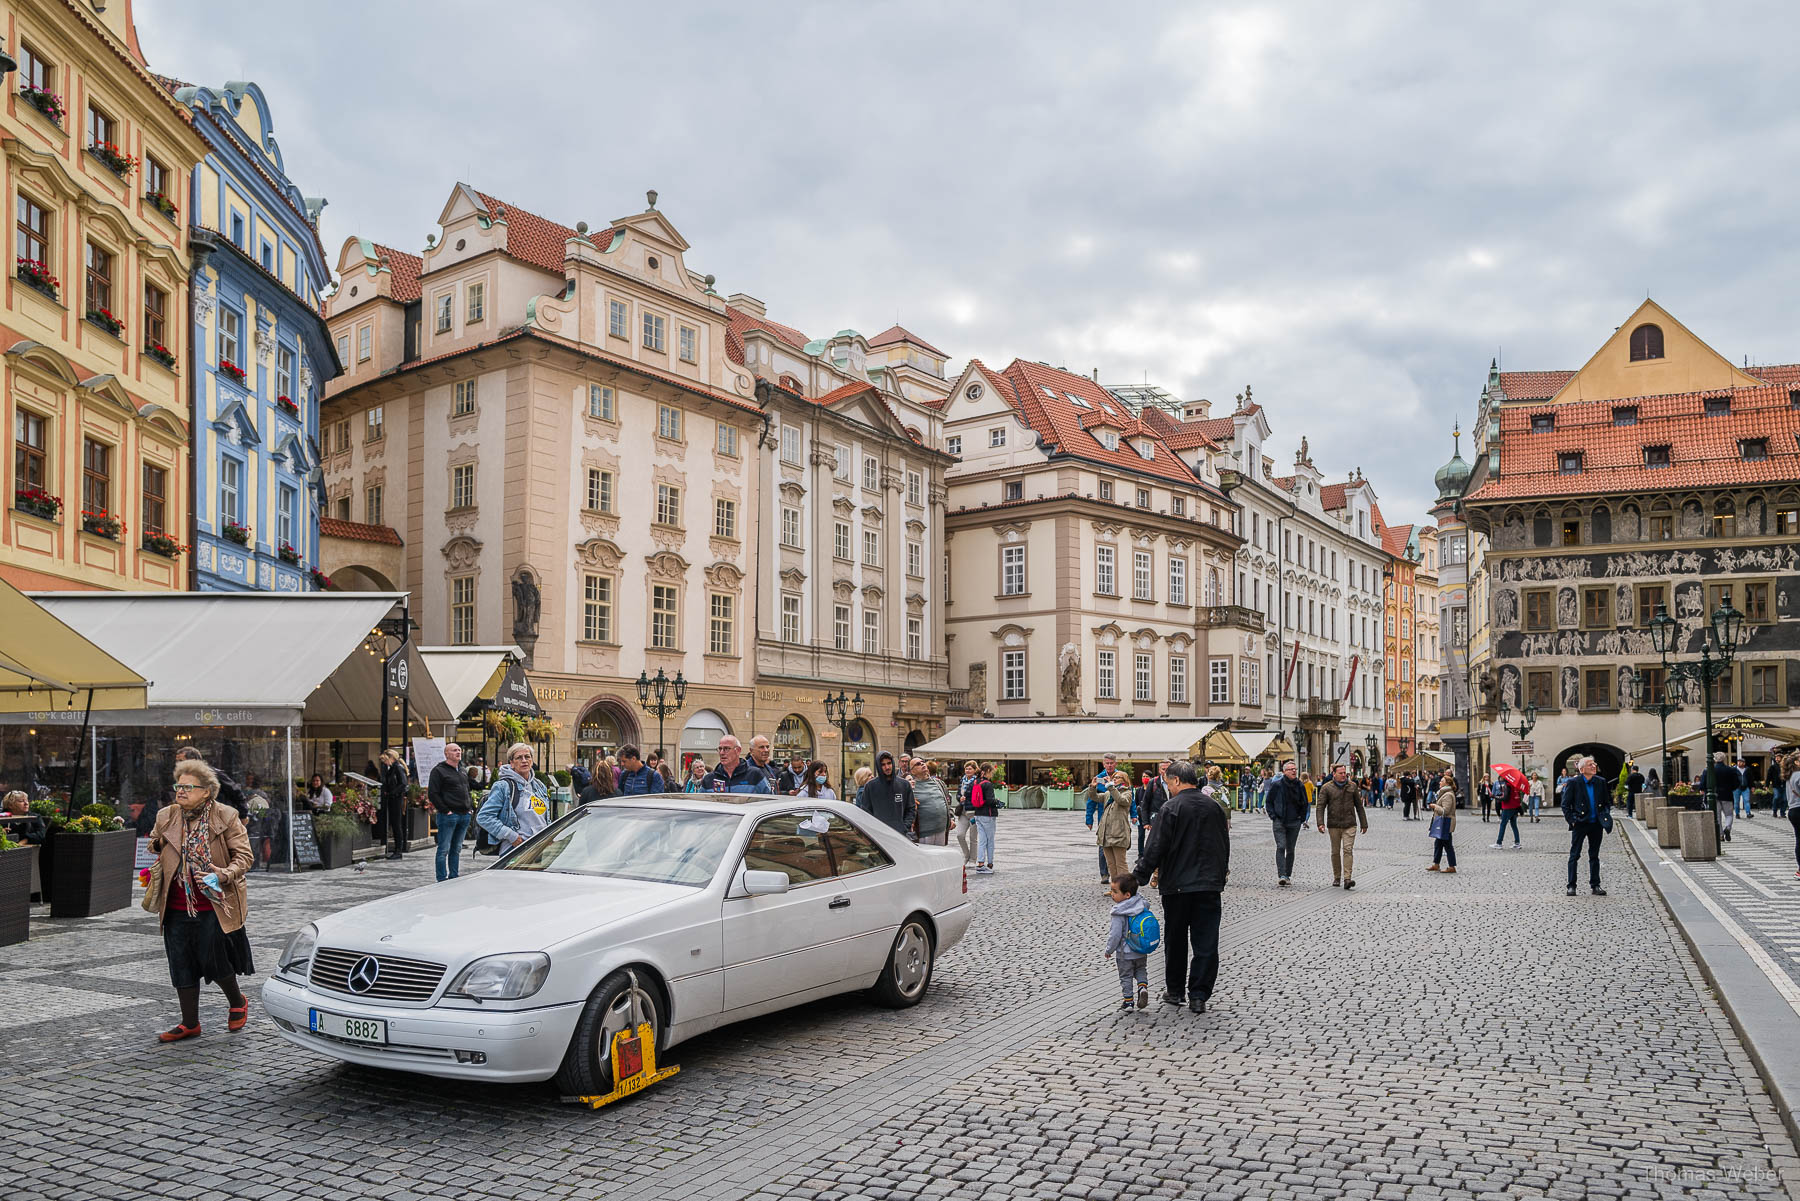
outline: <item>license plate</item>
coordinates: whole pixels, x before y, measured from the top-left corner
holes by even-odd
[[[314,1032],[350,1041],[378,1044],[385,1044],[387,1040],[387,1023],[383,1020],[348,1017],[312,1008],[310,1012],[310,1029]]]

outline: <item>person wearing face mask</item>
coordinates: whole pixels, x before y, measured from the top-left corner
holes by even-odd
[[[926,759],[914,758],[910,764],[912,789],[916,804],[916,825],[919,843],[933,845],[947,845],[949,830],[949,809],[947,793],[942,783],[930,771],[931,764]]]
[[[798,795],[813,799],[836,800],[836,794],[829,785],[828,769],[822,761],[815,761],[802,769],[800,777],[804,784]]]
[[[176,803],[158,812],[149,847],[158,857],[143,907],[159,914],[170,974],[181,1007],[181,1023],[157,1036],[164,1043],[200,1035],[199,997],[202,980],[216,983],[228,1001],[228,1031],[242,1031],[248,1020],[248,1000],[237,984],[237,976],[254,974],[249,942],[244,932],[247,900],[244,878],[253,861],[247,830],[234,809],[218,802],[219,778],[203,760],[184,760],[176,768],[174,791]]]
[[[965,761],[957,784],[956,815],[958,819],[957,835],[966,865],[977,862],[978,834],[969,806],[971,788],[979,778],[978,764],[973,760]]]

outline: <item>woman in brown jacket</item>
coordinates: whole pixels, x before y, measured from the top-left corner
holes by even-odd
[[[1455,826],[1457,802],[1456,782],[1453,772],[1445,771],[1430,808],[1433,814],[1444,820],[1443,836],[1434,839],[1434,860],[1427,870],[1454,874],[1456,870],[1456,857],[1453,841],[1453,833]],[[1439,860],[1446,855],[1448,859],[1448,866],[1440,869]]]
[[[236,1032],[247,1024],[249,1002],[237,984],[236,976],[253,974],[248,941],[243,929],[246,913],[245,875],[253,863],[247,830],[233,808],[215,802],[220,787],[216,773],[201,760],[187,760],[176,767],[174,791],[176,803],[158,813],[149,846],[158,856],[162,897],[149,896],[146,908],[161,909],[165,950],[181,1010],[181,1024],[158,1035],[160,1041],[171,1042],[200,1035],[199,997],[202,978],[218,985],[228,1001],[228,1030]]]

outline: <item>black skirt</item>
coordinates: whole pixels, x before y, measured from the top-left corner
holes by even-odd
[[[172,985],[178,989],[199,987],[202,980],[217,984],[237,976],[255,975],[249,941],[243,927],[226,935],[220,930],[216,914],[211,909],[190,916],[177,904],[172,904],[166,913],[163,932]]]

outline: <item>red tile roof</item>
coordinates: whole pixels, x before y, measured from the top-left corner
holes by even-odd
[[[1548,399],[1561,389],[1576,372],[1570,371],[1500,372],[1500,387],[1509,400],[1523,400]]]
[[[1415,525],[1409,523],[1401,526],[1383,526],[1382,531],[1382,541],[1384,549],[1393,557],[1404,557]]]
[[[1322,507],[1327,511],[1344,508],[1346,504],[1346,497],[1347,483],[1322,485],[1320,492]]]
[[[1500,470],[1467,498],[1474,502],[1521,498],[1705,488],[1800,479],[1800,413],[1785,382],[1766,386],[1633,399],[1629,403],[1638,409],[1636,424],[1614,425],[1613,410],[1623,402],[1612,399],[1561,404],[1551,409],[1511,406],[1501,411]],[[1644,467],[1645,447],[1668,446],[1671,465],[1657,468]],[[1767,458],[1745,461],[1739,443],[1746,439],[1767,439]],[[1705,417],[1704,401],[1727,395],[1732,403],[1729,415]],[[1532,416],[1545,412],[1555,413],[1554,431],[1531,433]],[[1575,451],[1582,453],[1581,471],[1563,475],[1559,455]]]
[[[1146,406],[1137,416],[1144,426],[1158,434],[1172,449],[1177,451],[1201,448],[1218,448],[1218,438],[1206,431],[1219,423],[1212,421],[1180,421],[1158,407]],[[1232,422],[1227,418],[1223,420],[1223,434],[1228,437],[1234,433]]]
[[[895,325],[869,339],[867,344],[872,349],[895,343],[904,342],[912,344],[938,357],[948,358],[948,355],[899,325]]]
[[[401,546],[403,542],[399,535],[389,526],[368,524],[321,516],[320,521],[320,532],[322,536],[384,545]]]
[[[422,292],[420,281],[423,258],[376,243],[374,247],[378,260],[387,262],[392,276],[391,291],[393,299],[402,303],[409,303],[420,299]]]
[[[1017,359],[1003,373],[1009,385],[1003,392],[1049,448],[1135,473],[1156,476],[1196,489],[1209,490],[1153,429],[1131,415],[1128,409],[1092,378]],[[1107,423],[1121,430],[1119,448],[1110,450],[1085,428],[1088,419],[1109,409],[1114,417]],[[1127,439],[1150,439],[1153,457],[1145,460]],[[1071,396],[1086,401],[1090,409],[1074,404]],[[988,379],[992,375],[976,360],[975,364]]]
[[[822,406],[827,406],[867,391],[877,391],[871,383],[854,381],[838,387],[816,398],[814,402]]]
[[[812,340],[799,330],[752,314],[728,305],[726,311],[728,322],[726,341],[726,350],[729,360],[741,366],[745,361],[743,335],[756,329],[765,332],[796,350],[802,351]]]
[[[1800,384],[1800,365],[1771,365],[1746,368],[1747,373],[1772,384],[1784,384],[1791,385]]]
[[[508,203],[486,193],[474,191],[492,219],[503,215],[507,226],[507,254],[558,275],[563,274],[567,240],[581,236],[575,230]],[[606,245],[611,245],[611,227],[604,232],[608,235]],[[592,235],[585,239],[593,243]]]

